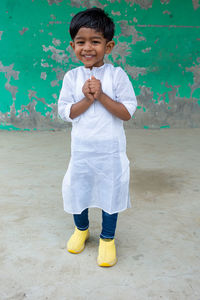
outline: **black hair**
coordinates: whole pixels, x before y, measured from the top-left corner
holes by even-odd
[[[108,15],[105,11],[99,8],[93,7],[94,8],[87,9],[78,13],[73,17],[71,21],[69,31],[72,39],[73,41],[80,28],[84,27],[93,29],[97,31],[102,33],[104,37],[107,41],[111,41],[113,39],[115,27],[113,20]]]

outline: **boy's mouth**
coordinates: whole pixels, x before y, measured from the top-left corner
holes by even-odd
[[[83,55],[83,57],[85,57],[87,59],[93,58],[95,56],[93,55]]]

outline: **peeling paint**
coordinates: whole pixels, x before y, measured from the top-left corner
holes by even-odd
[[[2,62],[0,60],[0,72],[4,73],[7,80],[6,84],[5,85],[5,89],[9,91],[11,94],[13,100],[17,99],[16,98],[16,94],[18,91],[18,87],[16,86],[11,85],[10,82],[12,78],[12,77],[16,80],[20,79],[19,78],[19,71],[17,71],[13,70],[14,64],[12,64],[8,66],[3,66]]]
[[[44,80],[46,80],[47,76],[47,73],[45,72],[41,72],[40,78]]]
[[[58,98],[57,94],[52,94],[52,96],[56,101]]]
[[[41,66],[45,68],[49,68],[50,67],[49,63],[45,63],[41,62]]]
[[[51,25],[58,24],[62,24],[62,21],[49,21],[50,26]],[[51,33],[51,35],[52,35],[52,34]]]
[[[138,78],[139,75],[145,75],[147,71],[147,69],[142,67],[139,67],[127,65],[126,64],[125,69],[130,76],[134,79]]]
[[[53,39],[52,43],[56,46],[60,46],[61,42],[59,39],[53,38]]]
[[[112,53],[105,58],[105,62],[120,66],[127,72],[136,92],[138,100],[138,109],[133,119],[129,121],[127,126],[133,126],[137,128],[163,128],[186,127],[200,127],[200,54],[199,50],[200,8],[200,1],[191,0],[187,1],[183,5],[177,1],[163,0],[158,1],[126,0],[86,0],[78,1],[48,0],[40,2],[36,1],[25,2],[20,6],[21,0],[18,4],[14,1],[5,1],[1,19],[2,23],[0,34],[1,51],[0,74],[0,122],[1,128],[36,129],[60,129],[71,125],[58,119],[57,108],[58,97],[65,71],[80,65],[69,44],[68,26],[72,16],[80,10],[94,6],[104,8],[112,17],[116,23],[115,46]]]
[[[65,72],[62,68],[56,67],[57,68],[53,68],[52,71],[54,71],[56,73],[56,77],[58,81],[62,81],[64,76]]]
[[[53,80],[52,82],[51,80],[51,85],[52,87],[59,86],[58,80]]]
[[[166,10],[162,12],[164,13],[162,14],[166,14],[171,15],[171,12],[167,10]]]
[[[129,4],[131,5],[129,6],[134,6],[132,5],[137,4],[143,9],[148,9],[152,7],[153,0],[124,0]]]
[[[13,99],[15,100],[16,98],[16,94],[18,91],[18,87],[16,86],[11,85],[9,81],[7,81],[5,85],[6,90],[8,90],[11,94]]]
[[[160,0],[161,2],[161,4],[169,4],[170,2],[170,0]]]
[[[100,8],[104,8],[105,5],[104,5],[100,2],[97,0],[82,0],[84,1],[76,0],[71,0],[71,5],[72,7],[81,8],[79,7],[86,8],[91,8],[95,6]]]
[[[112,12],[111,12],[113,16],[117,16],[115,15],[120,16],[121,15],[120,11],[116,11],[115,13],[112,9]]]
[[[56,18],[57,17],[53,14],[51,14],[50,16],[54,21]]]
[[[3,66],[2,62],[0,60],[0,72],[1,72],[5,73],[5,77],[8,79],[10,79],[12,77],[16,80],[20,79],[19,78],[19,71],[17,71],[13,70],[14,64],[12,64],[8,66]]]
[[[41,98],[37,97],[37,92],[33,90],[29,90],[28,93],[28,97],[31,101],[33,97],[34,98],[38,101],[43,102],[41,103],[46,104],[45,98]]]
[[[56,4],[58,5],[59,4],[64,0],[48,0],[49,5]]]
[[[195,90],[200,89],[200,64],[195,64],[195,65],[191,67],[187,67],[186,70],[186,72],[191,72],[193,75],[193,84],[190,84],[189,82],[190,89],[191,87],[191,92],[190,96],[191,98]]]
[[[190,98],[182,97],[178,96],[178,86],[169,86],[166,82],[166,84],[171,90],[163,95],[163,99],[155,106],[155,101],[156,96],[151,89],[144,86],[140,87],[141,91],[138,97],[139,105],[141,104],[146,107],[147,111],[139,110],[135,120],[134,119],[134,123],[137,128],[141,128],[144,123],[146,128],[156,128],[173,127],[175,128],[180,126],[180,123],[182,128],[191,127],[199,127],[199,108],[197,102],[195,98]],[[170,100],[170,114],[169,109],[168,102],[165,101],[168,96]],[[186,116],[190,115],[189,120]],[[188,122],[190,123],[188,126]]]
[[[164,25],[146,24],[147,25],[143,24],[138,24],[135,26],[139,27],[148,28],[146,27],[155,28],[183,28],[200,29],[200,26],[192,26],[184,25],[186,26],[180,25]]]
[[[131,49],[127,44],[126,42],[120,42],[118,41],[111,54],[111,55],[113,59],[113,60],[117,62],[119,60],[117,59],[124,60],[125,60],[126,56],[130,56],[131,54]]]
[[[144,41],[145,39],[145,37],[139,35],[139,33],[134,26],[128,24],[128,21],[120,21],[119,24],[120,22],[121,30],[121,34],[122,36],[127,37],[132,36],[132,43],[135,44],[139,41]]]
[[[141,51],[144,53],[149,53],[150,52],[152,48],[150,47],[148,47],[144,49]]]
[[[19,31],[20,35],[23,35],[27,30],[28,32],[28,28],[24,27],[23,27],[21,31]]]
[[[192,0],[193,6],[195,11],[196,10],[200,7],[200,1],[198,0]]]
[[[52,53],[51,58],[57,62],[62,64],[63,63],[67,63],[69,59],[67,54],[66,54],[64,50],[55,48],[56,47],[49,45],[51,46],[46,47],[45,45],[42,45],[44,51],[46,52],[51,51]]]
[[[71,0],[70,3],[72,7],[80,8],[81,6],[81,2],[76,0]]]

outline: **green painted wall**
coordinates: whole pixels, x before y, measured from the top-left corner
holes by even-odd
[[[93,1],[37,0],[1,0],[0,5],[0,129],[58,129],[67,125],[59,119],[57,113],[57,101],[63,78],[65,72],[79,64],[70,49],[69,42],[68,26],[72,16],[82,9],[94,6],[104,8],[113,18],[116,24],[115,49],[106,61],[123,67],[129,75],[135,89],[138,100],[138,109],[133,119],[128,124],[137,128],[194,127],[200,127],[200,2],[196,0],[141,0]]]

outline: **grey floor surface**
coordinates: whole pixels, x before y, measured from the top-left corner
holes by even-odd
[[[82,253],[78,255],[72,255],[65,250],[66,242],[73,231],[72,217],[63,211],[61,192],[61,184],[70,155],[70,130],[57,132],[0,132],[0,204],[1,210],[0,233],[0,300],[11,299],[16,300],[27,299],[34,300],[103,299],[123,299],[146,300],[150,299],[179,300],[200,300],[200,138],[200,129],[191,129],[141,130],[127,129],[127,150],[131,166],[131,190],[132,208],[120,214],[116,236],[118,263],[112,268],[101,268],[97,266],[98,237],[101,229],[101,213],[99,209],[90,209],[91,237]]]

